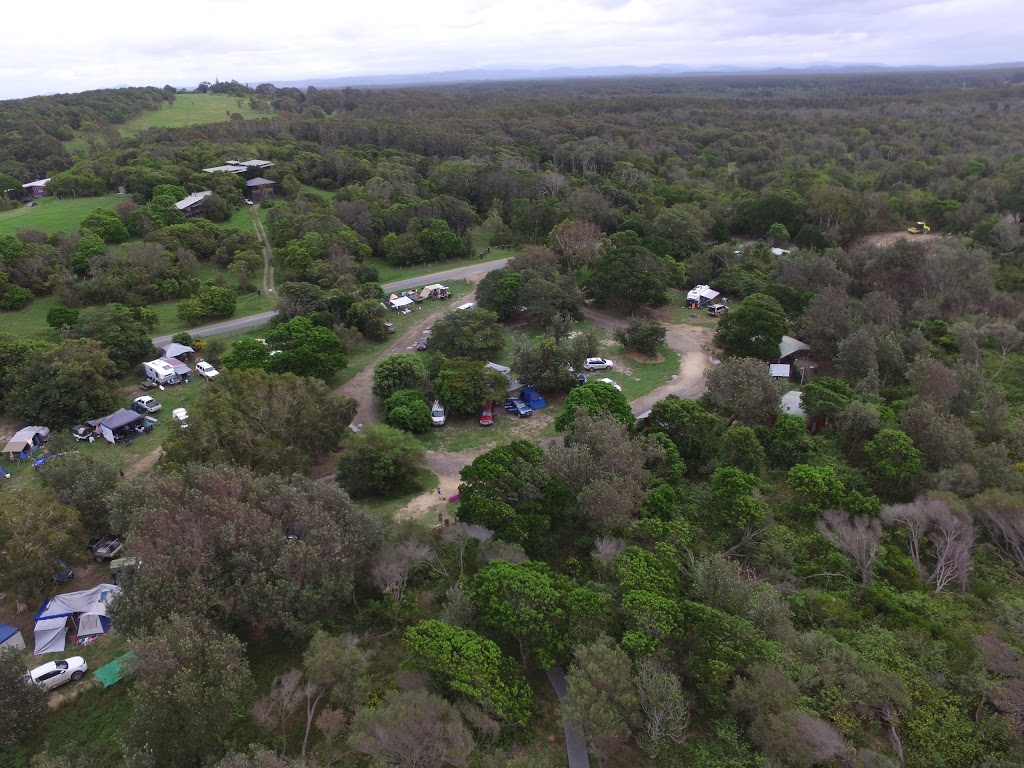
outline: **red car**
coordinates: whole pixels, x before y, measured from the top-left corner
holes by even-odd
[[[484,405],[484,406],[480,416],[480,425],[485,426],[489,426],[493,425],[493,404],[489,402]]]

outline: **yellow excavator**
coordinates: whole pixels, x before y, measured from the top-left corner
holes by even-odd
[[[907,231],[912,234],[924,234],[930,232],[930,228],[924,221],[918,221],[914,226],[910,227]]]

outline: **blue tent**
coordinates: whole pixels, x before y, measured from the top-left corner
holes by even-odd
[[[542,396],[532,387],[525,387],[522,391],[521,398],[531,409],[536,410],[546,407],[546,402]]]

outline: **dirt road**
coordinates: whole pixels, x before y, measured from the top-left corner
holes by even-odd
[[[682,325],[666,325],[666,345],[680,356],[680,367],[678,373],[668,382],[630,403],[634,414],[640,414],[652,407],[654,403],[673,394],[685,399],[695,399],[706,391],[703,375],[705,370],[710,364],[710,347],[714,329],[710,326]],[[589,306],[583,309],[585,316],[599,327],[611,330],[623,322]]]
[[[904,230],[897,230],[870,234],[856,240],[852,245],[867,245],[884,247],[892,245],[902,239],[908,239],[917,242],[933,242],[937,241],[942,237],[940,234],[932,233],[914,235]]]
[[[360,432],[364,425],[380,424],[381,418],[380,407],[372,393],[373,365],[368,365],[335,391],[353,398],[358,402],[358,408],[352,423],[352,429]],[[395,339],[376,359],[381,359],[390,354],[414,351],[415,341],[425,335],[425,330],[441,317],[450,312],[463,303],[475,301],[475,291],[458,299],[438,303],[433,311],[427,312],[420,310],[423,317],[419,318],[415,325]]]
[[[264,294],[272,294],[275,288],[274,283],[273,257],[271,245],[262,225],[259,215],[259,204],[251,207],[250,211],[256,233],[263,245],[264,269],[263,268],[262,287]]]

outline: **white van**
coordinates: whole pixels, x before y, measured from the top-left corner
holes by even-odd
[[[432,424],[436,426],[444,425],[446,421],[446,410],[442,404],[439,401],[435,400],[431,409],[431,416]]]
[[[459,306],[456,309],[456,311],[461,310],[472,310],[476,306],[474,302],[470,302]]]

